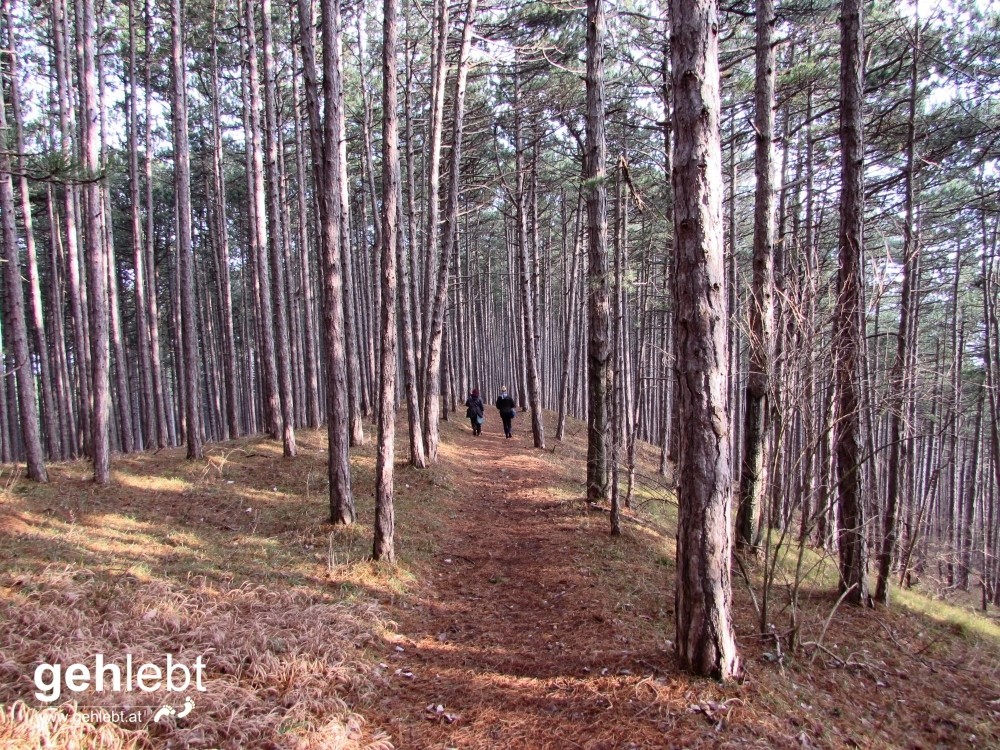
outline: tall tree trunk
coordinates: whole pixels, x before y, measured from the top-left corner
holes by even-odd
[[[136,49],[136,13],[134,0],[128,1],[129,46],[127,116],[127,134],[129,197],[129,213],[133,251],[135,323],[138,347],[140,422],[142,428],[139,432],[143,439],[143,445],[148,448],[156,443],[156,411],[153,385],[147,298],[147,279],[143,232],[140,211],[140,194],[138,160],[138,107]]]
[[[383,0],[383,39],[382,62],[383,97],[382,180],[382,258],[381,361],[378,409],[378,441],[376,461],[376,502],[373,559],[395,562],[394,533],[394,489],[395,409],[397,370],[397,278],[397,244],[400,240],[399,221],[400,172],[398,140],[396,60],[398,31],[397,22],[399,0]]]
[[[916,306],[913,296],[915,270],[919,262],[919,245],[916,233],[915,204],[915,121],[918,90],[919,21],[914,22],[914,46],[912,51],[906,148],[906,165],[904,169],[904,189],[903,262],[899,328],[897,336],[895,357],[890,375],[889,392],[889,452],[881,550],[875,597],[876,602],[889,606],[889,586],[898,538],[898,510],[904,466],[909,460],[908,449],[908,436],[904,435],[904,410],[908,402],[908,386],[911,380],[906,371],[911,359],[909,350],[916,322]]]
[[[557,422],[555,440],[562,441],[564,437],[566,418],[569,405],[569,380],[571,356],[576,345],[574,324],[576,319],[577,302],[576,298],[578,269],[582,246],[582,233],[579,226],[583,215],[583,188],[578,192],[578,200],[573,237],[572,259],[566,280],[567,287],[564,311],[564,343],[560,373]],[[563,227],[568,227],[568,221]]]
[[[294,414],[288,310],[285,279],[283,237],[281,215],[283,211],[278,153],[279,130],[273,50],[271,10],[271,0],[261,0],[263,62],[266,159],[267,246],[270,262],[271,288],[273,299],[274,348],[278,380],[282,427],[283,452],[287,458],[297,454],[294,430]]]
[[[745,390],[744,415],[744,446],[740,480],[740,495],[737,519],[737,548],[751,548],[756,544],[761,503],[768,485],[768,468],[765,461],[768,451],[767,434],[774,319],[773,298],[773,254],[775,238],[774,147],[775,48],[772,39],[775,21],[774,0],[756,0],[756,73],[754,125],[755,135],[755,188],[752,298],[749,305],[750,331],[749,373]]]
[[[55,205],[52,185],[46,185],[46,197],[51,257],[50,270],[49,303],[49,319],[52,324],[53,340],[56,368],[55,378],[56,398],[58,404],[61,453],[64,457],[76,458],[77,452],[76,426],[77,422],[73,407],[73,400],[70,396],[71,382],[66,346],[63,280],[64,255],[59,228],[60,222]]]
[[[404,387],[407,406],[410,464],[419,468],[427,467],[421,419],[419,383],[417,372],[418,350],[420,339],[420,320],[415,301],[418,296],[415,255],[417,255],[415,224],[416,218],[415,197],[416,189],[411,100],[411,70],[407,54],[407,73],[404,94],[404,114],[406,139],[407,201],[407,243],[403,243],[401,235],[397,241],[397,269],[399,277],[401,328],[403,339]]]
[[[66,262],[71,315],[73,324],[74,374],[77,384],[77,412],[79,416],[84,451],[90,451],[92,411],[89,339],[83,297],[82,280],[80,276],[77,186],[69,184],[63,189],[66,244]],[[69,162],[74,159],[72,148],[73,140],[72,136],[69,51],[67,37],[67,11],[66,0],[52,0],[52,35],[59,104],[60,136],[60,150],[62,158]],[[81,441],[77,440],[76,449]]]
[[[110,356],[108,294],[108,254],[106,246],[104,202],[98,177],[101,171],[100,158],[99,105],[97,90],[96,18],[93,0],[80,0],[77,10],[82,28],[80,91],[82,166],[85,174],[92,179],[84,186],[85,225],[87,241],[87,272],[89,292],[89,326],[93,391],[91,445],[94,468],[94,482],[106,485],[110,479]]]
[[[144,106],[145,110],[144,145],[145,154],[144,161],[146,218],[145,246],[147,283],[146,283],[148,308],[147,315],[150,331],[150,347],[152,366],[152,373],[156,418],[156,448],[162,448],[172,441],[172,433],[168,418],[163,370],[159,339],[159,308],[155,254],[153,169],[152,82],[152,32],[151,0],[146,0],[144,16],[144,36],[146,41],[144,58],[145,78]]]
[[[458,206],[461,188],[460,175],[465,106],[465,94],[469,68],[472,33],[477,0],[468,0],[466,16],[453,97],[452,146],[448,190],[436,279],[436,283],[427,285],[435,290],[432,301],[430,322],[426,329],[428,339],[425,358],[424,435],[427,458],[431,463],[436,462],[439,444],[440,392],[442,349],[451,258],[457,241]]]
[[[721,230],[721,153],[719,119],[718,17],[715,0],[670,0],[673,101],[676,135],[673,170],[676,283],[676,343],[679,390],[680,453],[677,477],[679,512],[677,539],[676,629],[679,661],[686,670],[724,680],[738,675],[739,663],[732,624],[730,568],[732,537],[730,514],[732,499],[729,435],[725,386],[728,378],[725,276]]]
[[[346,363],[346,382],[348,402],[349,442],[352,447],[365,444],[364,422],[363,416],[370,413],[369,391],[362,381],[360,364],[362,347],[358,329],[357,310],[350,290],[355,290],[353,252],[350,237],[350,202],[348,190],[347,153],[347,139],[345,135],[339,139],[338,213],[340,244],[340,264],[343,288],[349,292],[343,295],[343,320]],[[339,102],[339,133],[346,134],[346,109],[344,105],[343,76],[339,74],[337,80],[338,90],[336,95]],[[341,7],[338,0],[335,10],[337,28],[341,23]],[[337,40],[337,59],[341,61],[340,36],[338,31]]]
[[[861,407],[859,389],[862,342],[861,275],[861,255],[863,251],[864,205],[863,169],[863,131],[862,110],[864,71],[862,0],[843,0],[841,12],[841,118],[840,122],[841,178],[838,292],[835,316],[835,341],[837,390],[836,437],[836,476],[841,525],[839,532],[841,591],[847,593],[847,601],[857,604],[868,603],[866,514],[861,485]]]
[[[222,140],[217,27],[218,23],[218,0],[213,0],[211,38],[212,73],[211,77],[212,93],[212,177],[216,202],[208,210],[214,212],[218,240],[216,250],[218,270],[218,283],[221,308],[222,338],[222,366],[226,397],[226,436],[232,440],[241,434],[239,418],[239,387],[236,381],[237,360],[236,356],[231,283],[229,264],[229,237],[226,201],[226,185],[223,162],[223,145]]]
[[[18,62],[18,54],[12,54],[9,61],[11,106],[15,137],[17,170],[20,174],[18,181],[21,214],[24,233],[28,278],[31,297],[31,332],[39,364],[41,380],[41,423],[44,428],[45,445],[50,459],[62,459],[62,454],[58,415],[54,400],[52,370],[47,336],[45,328],[37,256],[31,209],[30,192],[24,162],[25,149],[21,113]],[[9,0],[4,0],[3,11],[6,21],[8,49],[19,49]]]
[[[272,284],[280,283],[278,278],[272,278],[269,263],[269,246],[266,192],[264,178],[264,156],[261,135],[261,116],[264,105],[261,99],[258,66],[258,47],[256,39],[255,6],[254,0],[244,0],[247,54],[246,81],[249,97],[248,108],[245,115],[248,121],[247,136],[247,173],[252,221],[250,245],[257,285],[256,295],[258,313],[258,348],[262,373],[261,381],[266,430],[275,440],[283,436],[282,413],[280,399],[278,367],[275,357],[275,340]]]
[[[343,106],[339,41],[339,0],[321,0],[324,83],[323,84],[324,111],[323,150],[323,185],[319,198],[325,202],[322,232],[323,267],[326,302],[324,313],[324,340],[327,356],[327,393],[328,469],[331,521],[340,524],[352,524],[356,514],[351,488],[349,452],[349,410],[347,401],[344,308],[345,289],[342,265],[340,206],[341,198],[341,115]]]
[[[610,357],[610,293],[607,251],[607,212],[604,76],[603,56],[604,52],[605,20],[603,0],[587,0],[586,143],[584,158],[584,185],[587,192],[588,236],[588,342],[587,347],[588,421],[587,499],[590,505],[609,501],[608,456],[608,361]]]
[[[447,68],[446,62],[449,16],[449,2],[445,0],[434,0],[435,15],[433,21],[436,25],[432,32],[434,61],[432,67],[431,103],[428,123],[426,222],[424,241],[425,252],[423,273],[424,305],[422,333],[424,338],[420,341],[421,361],[421,408],[425,421],[424,438],[428,440],[426,432],[428,402],[426,398],[432,387],[427,381],[432,376],[427,364],[430,358],[429,349],[435,304],[436,286],[434,282],[438,248],[439,230],[440,171],[444,104]],[[431,461],[435,461],[436,455],[428,455]]]
[[[303,308],[303,347],[305,390],[305,425],[317,429],[321,421],[319,398],[319,366],[317,357],[314,310],[316,306],[313,282],[311,255],[311,234],[306,200],[309,177],[306,169],[305,146],[303,139],[303,128],[299,114],[301,103],[298,73],[292,76],[293,90],[293,109],[296,114],[293,118],[298,182],[297,200],[298,216],[299,271]],[[292,50],[294,69],[300,70],[294,44]],[[323,158],[319,152],[312,155],[312,164]],[[312,33],[312,29],[304,31],[299,27],[298,34]]]
[[[182,0],[172,0],[172,71],[173,93],[172,103],[177,241],[176,245],[179,259],[179,271],[181,326],[181,342],[184,360],[183,385],[185,395],[187,454],[188,459],[199,459],[203,457],[201,414],[200,371],[195,300],[194,257],[192,238],[191,181],[186,90],[186,72],[183,11]]]
[[[6,149],[0,149],[0,204],[4,267],[4,308],[6,327],[6,337],[14,363],[21,433],[24,445],[28,477],[38,482],[48,482],[38,418],[34,375],[29,348],[28,338],[15,218],[15,206],[10,155]],[[0,132],[7,132],[6,104],[3,94],[4,85],[0,85]],[[5,2],[2,13],[9,17],[10,9]]]
[[[528,399],[531,416],[533,441],[536,448],[544,449],[544,433],[537,345],[538,341],[536,306],[539,300],[532,279],[535,268],[529,257],[529,235],[527,221],[524,152],[522,133],[519,74],[515,72],[514,90],[515,150],[515,232],[517,253],[519,257],[521,310],[523,320]]]

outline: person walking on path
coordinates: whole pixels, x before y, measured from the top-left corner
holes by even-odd
[[[495,404],[500,413],[506,438],[512,438],[512,421],[515,415],[515,403],[508,393],[506,386],[502,386],[499,394],[496,400]]]
[[[473,435],[477,436],[481,434],[482,426],[484,419],[484,404],[481,398],[478,388],[473,388],[465,404],[467,407],[467,417],[471,422]]]

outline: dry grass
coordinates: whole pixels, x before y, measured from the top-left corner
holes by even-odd
[[[326,514],[321,493],[322,452],[307,442],[306,455],[298,464],[283,463],[268,443],[249,441],[215,450],[206,462],[185,463],[175,452],[118,461],[113,487],[98,491],[87,483],[85,465],[54,466],[49,487],[12,483],[0,504],[0,686],[0,746],[16,748],[54,747],[137,748],[391,748],[385,733],[369,726],[357,711],[383,687],[385,678],[370,656],[389,625],[376,598],[399,583],[363,561],[363,529],[336,529],[321,522]],[[187,717],[152,724],[151,716],[162,705],[182,706],[184,695],[166,692],[69,692],[64,686],[58,702],[49,708],[35,699],[34,670],[38,664],[93,664],[95,654],[104,654],[107,661],[162,664],[168,652],[174,661],[192,666],[200,655],[207,662],[205,692],[187,691],[197,704]],[[138,722],[100,721],[96,707],[142,718]],[[313,484],[303,493],[297,484]]]
[[[810,555],[795,607],[793,565],[781,567],[771,599],[771,633],[761,638],[747,586],[734,578],[735,622],[746,675],[741,683],[728,686],[691,678],[677,670],[672,649],[675,504],[667,486],[654,479],[655,450],[644,446],[641,480],[621,538],[609,538],[607,513],[587,510],[583,502],[584,429],[573,422],[566,442],[544,452],[531,450],[522,420],[510,442],[487,430],[475,440],[464,421],[445,423],[440,464],[426,470],[397,468],[397,569],[367,562],[371,540],[373,455],[371,446],[352,452],[353,478],[360,523],[348,528],[327,525],[324,436],[300,431],[301,457],[287,462],[274,442],[249,439],[212,447],[205,462],[185,462],[181,450],[118,459],[112,488],[94,489],[84,464],[54,465],[48,487],[12,480],[0,499],[0,746],[14,748],[526,748],[873,748],[1000,747],[1000,647],[987,630],[960,624],[944,610],[929,617],[903,609],[874,612],[836,607],[821,557]],[[59,705],[44,708],[35,698],[31,674],[39,662],[91,662],[95,652],[118,658],[127,651],[138,661],[162,662],[166,652],[189,664],[203,654],[208,664],[207,692],[191,693],[197,705],[188,717],[156,725],[148,722],[149,707],[181,703],[178,694],[63,695]],[[93,722],[79,706],[94,704],[146,709],[143,722]],[[791,649],[792,622],[803,645]],[[759,597],[760,570],[750,570]]]

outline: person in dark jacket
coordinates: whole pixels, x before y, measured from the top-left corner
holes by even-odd
[[[495,403],[496,407],[499,411],[503,423],[505,438],[512,438],[512,421],[515,415],[515,403],[508,393],[506,386],[502,386]]]
[[[467,407],[467,417],[471,422],[473,435],[477,436],[481,434],[482,424],[484,420],[484,404],[482,400],[478,389],[474,387],[465,403]]]

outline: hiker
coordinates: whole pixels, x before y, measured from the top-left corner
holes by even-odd
[[[467,407],[467,417],[471,422],[473,435],[477,436],[481,434],[482,425],[484,421],[484,404],[481,398],[478,388],[473,388],[465,404]]]
[[[515,415],[515,403],[508,393],[506,386],[502,386],[499,394],[496,400],[495,404],[500,413],[506,438],[512,438],[512,421]]]

